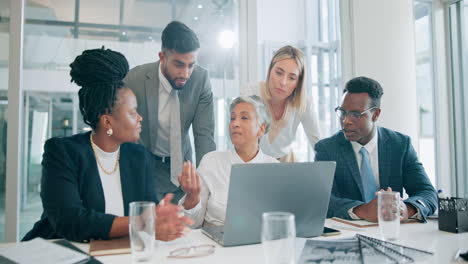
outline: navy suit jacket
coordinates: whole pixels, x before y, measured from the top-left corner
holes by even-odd
[[[378,151],[380,188],[385,190],[388,186],[402,195],[404,188],[409,197],[405,202],[410,204],[420,210],[423,221],[425,221],[425,216],[433,214],[437,207],[437,198],[435,190],[427,176],[425,171],[417,156],[408,136],[402,134],[382,127],[378,127]],[[327,217],[337,217],[351,219],[347,211],[351,208],[363,204],[363,188],[359,169],[355,153],[350,142],[345,137],[342,130],[334,135],[318,142],[315,146],[315,161],[336,161],[336,169],[330,202]]]
[[[90,142],[90,132],[63,138],[50,138],[45,144],[42,164],[41,197],[43,208],[43,213],[40,219],[22,240],[29,240],[39,236],[46,239],[59,238],[64,238],[75,241],[84,242],[93,239],[107,239],[115,216],[105,213],[105,199],[95,157]],[[154,168],[150,154],[143,146],[132,143],[123,143],[120,148],[120,157],[119,164],[125,217],[129,212],[129,203],[133,201],[156,201],[156,191],[154,181],[155,177],[153,172]]]

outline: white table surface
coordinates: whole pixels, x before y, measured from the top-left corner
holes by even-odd
[[[261,244],[223,248],[209,238],[202,234],[200,230],[193,230],[186,237],[170,242],[163,243],[161,242],[157,245],[155,256],[150,263],[227,263],[239,264],[256,263],[263,263],[263,255]],[[453,257],[459,248],[464,252],[468,250],[468,233],[456,234],[447,232],[439,231],[437,220],[429,220],[429,222],[424,224],[418,223],[405,224],[401,225],[400,239],[395,242],[400,244],[434,252],[434,255],[422,262],[415,263],[468,263],[460,260],[454,262]],[[206,257],[189,259],[169,259],[166,257],[171,250],[181,247],[185,247],[198,244],[212,244],[216,246],[216,250],[214,254]],[[378,227],[355,228],[351,226],[327,219],[326,226],[341,230],[342,234],[339,236],[313,238],[316,239],[331,239],[351,237],[358,233],[378,238],[380,238]],[[131,255],[126,255],[104,256],[97,258],[104,263],[131,263]],[[303,246],[305,239],[297,238],[298,254]],[[87,252],[89,246],[86,244],[76,244]]]
[[[263,263],[263,254],[261,244],[232,247],[222,247],[201,233],[201,230],[193,230],[187,236],[171,242],[159,242],[156,248],[154,258],[150,261],[145,263],[173,263],[177,264],[194,263],[219,264],[217,263],[231,264]],[[429,222],[424,224],[418,223],[405,224],[401,225],[401,230],[400,237],[396,243],[429,251],[434,252],[433,256],[417,263],[432,263],[436,264],[451,263],[468,263],[461,260],[452,260],[458,249],[465,253],[468,249],[468,233],[456,234],[447,232],[439,231],[437,220],[429,220]],[[171,259],[167,258],[168,253],[172,250],[182,247],[187,247],[200,244],[211,244],[216,246],[216,250],[212,255],[200,258],[184,259]],[[373,237],[380,238],[378,227],[356,228],[327,218],[325,225],[342,231],[342,235],[336,236],[312,238],[315,239],[332,239],[353,237],[357,233],[359,233]],[[123,264],[132,263],[131,254],[105,256],[97,257],[102,263]],[[305,238],[297,238],[297,254],[299,255],[305,242]],[[89,244],[79,243],[73,243],[87,253],[89,249]],[[14,243],[2,243],[0,247],[12,245]]]

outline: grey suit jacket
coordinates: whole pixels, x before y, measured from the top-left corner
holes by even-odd
[[[206,153],[216,149],[214,138],[214,126],[213,97],[210,83],[207,71],[200,66],[196,65],[190,78],[187,82],[185,88],[179,92],[181,124],[182,149],[184,160],[191,160],[192,156],[192,151],[188,132],[191,125],[193,129],[194,141],[197,165]],[[159,85],[160,85],[159,74],[159,68],[160,62],[158,62],[141,65],[131,69],[124,81],[127,86],[133,90],[137,97],[138,109],[139,114],[143,117],[141,133],[139,143],[144,145],[152,151],[156,145],[158,121]]]
[[[408,136],[402,134],[379,126],[378,131],[378,147],[379,173],[380,189],[386,189],[389,187],[403,195],[403,187],[409,196],[405,201],[420,210],[423,221],[427,215],[433,214],[437,207],[437,198],[435,190],[430,182],[422,165],[419,161]],[[330,202],[327,217],[332,217],[349,218],[348,210],[353,207],[363,204],[363,188],[357,160],[351,144],[345,137],[342,130],[334,135],[318,142],[315,146],[315,161],[337,161],[334,180]]]

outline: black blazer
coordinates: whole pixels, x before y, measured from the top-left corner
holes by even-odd
[[[105,213],[105,199],[95,157],[90,142],[90,132],[63,138],[51,138],[45,142],[42,165],[41,198],[43,206],[43,213],[40,220],[36,222],[32,230],[27,233],[23,240],[24,241],[39,237],[47,239],[62,238],[75,241],[84,242],[94,239],[107,239],[115,216]],[[129,212],[129,203],[133,201],[156,201],[154,166],[150,154],[143,146],[132,143],[123,143],[120,148],[120,159],[119,164],[125,217]]]

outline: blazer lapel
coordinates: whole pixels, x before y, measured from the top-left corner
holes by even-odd
[[[122,197],[124,205],[124,215],[127,216],[129,215],[129,204],[131,200],[132,202],[132,196],[134,196],[133,190],[131,187],[133,186],[130,177],[132,177],[128,175],[128,168],[130,167],[128,163],[128,159],[123,158],[125,159],[120,158],[119,162],[122,191]],[[120,156],[122,157],[126,157],[125,148],[121,146],[121,152]],[[125,186],[127,187],[122,187]]]
[[[83,144],[87,149],[87,156],[89,155],[90,159],[89,160],[89,166],[86,166],[87,170],[84,174],[88,179],[90,189],[83,191],[89,193],[89,197],[93,198],[87,199],[89,206],[99,212],[105,212],[106,208],[105,207],[105,199],[103,187],[102,182],[100,176],[95,154],[93,150],[91,145],[90,136],[91,132],[85,133],[86,137],[83,142]]]
[[[364,195],[361,177],[355,153],[350,142],[349,141],[345,139],[343,134],[341,134],[341,150],[343,154],[343,156],[354,180],[359,189],[362,198]]]
[[[391,144],[387,144],[388,137],[384,130],[379,127],[378,130],[378,149],[379,171],[379,177],[380,187],[385,189],[390,186],[389,185],[390,175],[388,174],[389,170],[383,168],[390,168],[385,165],[389,162],[390,162]]]
[[[149,135],[151,150],[155,148],[156,144],[157,132],[157,126],[159,118],[158,108],[159,96],[159,67],[160,63],[159,60],[156,64],[156,68],[146,74],[147,78],[145,81],[146,105],[147,105],[147,117],[153,117],[151,118],[147,118],[147,120],[149,127],[150,134]]]

